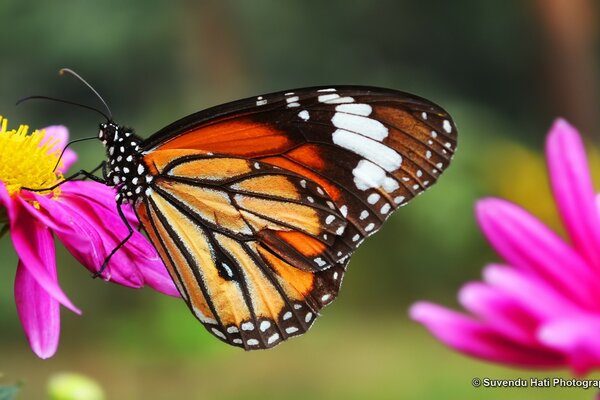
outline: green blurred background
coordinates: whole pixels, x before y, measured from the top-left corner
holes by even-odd
[[[30,352],[15,311],[12,286],[17,259],[7,237],[1,241],[0,298],[0,383],[25,382],[20,399],[43,399],[48,378],[59,371],[79,371],[99,381],[110,399],[306,399],[484,398],[489,399],[592,399],[592,390],[543,389],[533,390],[473,389],[470,384],[472,377],[568,376],[568,371],[533,372],[496,366],[461,356],[437,343],[424,329],[406,318],[409,304],[422,298],[456,306],[455,293],[464,281],[477,279],[484,263],[497,259],[475,225],[473,203],[482,196],[501,196],[523,204],[556,229],[560,229],[548,190],[542,150],[545,134],[555,116],[564,116],[581,129],[589,145],[597,142],[600,129],[598,114],[598,5],[592,0],[485,1],[280,1],[73,1],[38,2],[2,0],[0,10],[5,26],[0,39],[0,114],[8,117],[12,127],[24,122],[36,127],[59,123],[69,126],[73,138],[95,135],[99,118],[91,112],[49,102],[32,102],[15,108],[14,101],[28,94],[44,94],[92,104],[98,103],[80,83],[57,75],[59,67],[71,67],[88,79],[109,103],[117,122],[133,126],[145,137],[177,118],[219,103],[277,90],[324,84],[360,84],[390,87],[424,96],[440,104],[453,115],[460,132],[459,150],[451,168],[434,188],[397,213],[375,237],[367,241],[354,256],[338,300],[326,310],[309,334],[268,351],[247,353],[224,345],[202,329],[181,301],[148,290],[132,290],[95,280],[63,250],[59,250],[59,274],[63,288],[84,313],[80,318],[63,309],[61,344],[56,357],[41,361]],[[80,158],[76,167],[92,168],[104,157],[99,143],[86,142],[75,146]],[[591,151],[594,167],[598,157]]]

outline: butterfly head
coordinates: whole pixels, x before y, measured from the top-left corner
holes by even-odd
[[[138,196],[147,191],[153,178],[142,161],[141,148],[142,139],[136,135],[131,128],[120,126],[111,121],[100,124],[98,137],[105,147],[107,156],[107,160],[105,178],[108,185],[116,187],[118,191],[117,200],[121,202],[134,201]]]

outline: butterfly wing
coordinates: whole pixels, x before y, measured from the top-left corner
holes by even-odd
[[[376,232],[393,211],[433,184],[448,165],[456,146],[456,128],[446,112],[431,102],[402,92],[368,87],[327,87],[295,90],[241,100],[194,114],[164,128],[144,143],[143,162],[155,177],[149,194],[137,202],[138,216],[161,255],[191,309],[213,334],[232,344],[249,348],[271,347],[288,336],[306,331],[321,307],[336,296],[348,257],[364,238]],[[263,336],[260,326],[271,328]]]
[[[152,185],[152,191],[138,201],[136,209],[141,222],[165,263],[181,294],[194,314],[214,335],[231,344],[249,349],[269,348],[288,338],[305,332],[312,324],[319,310],[336,297],[347,262],[336,255],[337,248],[347,249],[340,236],[346,225],[344,217],[326,202],[331,202],[320,187],[298,175],[265,163],[236,157],[196,154],[178,158],[159,170]]]

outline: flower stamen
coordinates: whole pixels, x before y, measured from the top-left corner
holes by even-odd
[[[17,193],[23,188],[42,189],[53,186],[64,179],[62,173],[55,168],[60,156],[59,141],[53,137],[47,138],[45,130],[36,130],[28,135],[28,125],[20,125],[17,130],[7,130],[8,120],[0,116],[0,179],[5,185],[10,196]],[[40,191],[44,194],[51,193],[55,196],[60,195],[60,189],[56,188],[51,191]]]

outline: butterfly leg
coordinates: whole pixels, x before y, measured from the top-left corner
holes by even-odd
[[[105,259],[100,269],[91,276],[94,278],[101,277],[102,274],[107,267],[110,260],[115,253],[125,245],[128,240],[133,236],[134,230],[125,216],[122,209],[122,202],[118,200],[117,205],[117,209],[120,217],[123,222],[127,228],[128,232],[127,236],[116,245],[111,251]]]
[[[102,168],[105,163],[104,160],[99,166],[95,168],[91,171],[81,170],[73,174],[56,184],[49,187],[41,188],[36,188],[22,187],[22,189],[37,192],[50,191],[58,187],[67,182],[77,180],[77,178],[82,176],[86,179],[89,179],[99,183],[106,184],[105,180],[93,174],[99,169]]]
[[[84,178],[81,180],[89,179],[99,183],[106,184],[106,161],[102,161],[99,165],[90,171],[81,170],[74,174],[66,178],[63,182],[74,180],[78,177],[82,176]],[[98,177],[99,176],[94,175],[98,170],[102,170],[103,176],[102,178]]]

